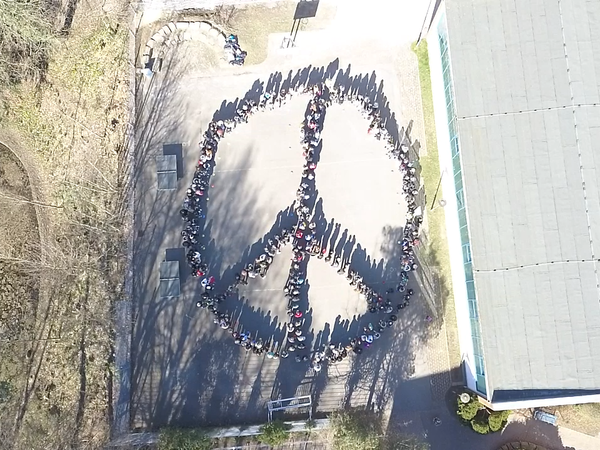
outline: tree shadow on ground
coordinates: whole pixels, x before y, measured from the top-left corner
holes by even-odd
[[[449,392],[446,403],[431,401],[434,395],[436,379],[440,377],[449,378],[450,373],[435,373],[424,377],[416,377],[404,380],[393,395],[393,404],[387,427],[387,432],[402,432],[419,436],[429,444],[431,450],[445,450],[456,447],[466,450],[506,450],[501,448],[504,444],[516,442],[529,442],[541,446],[546,450],[575,450],[563,444],[558,427],[526,417],[515,415],[511,416],[509,423],[501,432],[491,433],[484,435],[476,433],[469,424],[464,424],[455,413],[456,397]],[[439,419],[438,425],[433,419]]]
[[[151,427],[168,424],[226,424],[262,421],[265,403],[273,398],[312,394],[317,411],[330,411],[340,406],[349,407],[359,406],[377,412],[384,409],[403,382],[413,375],[415,355],[426,340],[437,332],[441,322],[427,323],[424,319],[429,310],[421,298],[426,295],[435,297],[437,291],[426,290],[413,280],[411,286],[416,292],[410,306],[399,312],[397,321],[392,328],[387,328],[371,348],[340,363],[328,365],[318,374],[305,363],[298,363],[293,359],[269,360],[263,356],[247,354],[232,342],[231,336],[215,327],[208,332],[204,324],[212,318],[207,312],[194,309],[198,286],[184,286],[184,296],[175,303],[157,297],[155,287],[148,283],[149,273],[142,273],[138,279],[136,297],[139,303],[134,331],[134,416]],[[367,96],[378,102],[388,131],[399,142],[406,138],[405,130],[399,127],[385,95],[382,82],[377,83],[376,73],[351,75],[351,66],[338,71],[338,62],[334,61],[326,67],[307,67],[283,76],[281,72],[272,73],[267,82],[257,79],[244,96],[231,102],[223,101],[213,119],[230,119],[242,102],[250,99],[258,101],[264,92],[331,80],[345,92]],[[396,304],[402,296],[397,291],[384,293],[399,281],[401,248],[397,243],[402,237],[403,227],[387,227],[383,229],[382,259],[372,260],[366,249],[335,222],[322,214],[323,201],[314,205],[321,238],[370,284]],[[163,217],[165,208],[182,201],[170,194],[159,198],[152,194],[148,205],[139,200],[135,205],[142,217],[135,224],[142,231],[135,243],[139,267],[152,267],[147,261],[158,257],[157,243],[164,240],[168,217]],[[178,116],[166,120],[160,115],[161,107],[169,102],[168,91],[176,86],[176,71],[170,73],[167,66],[164,88],[143,98],[141,107],[153,110],[140,132],[138,165],[147,165],[154,147],[179,126],[182,119]],[[222,270],[223,255],[216,247],[213,237],[213,222],[204,225],[207,263],[217,272],[217,290],[225,288],[239,269],[261,253],[265,242],[273,233],[293,222],[288,210],[282,210],[269,231],[257,242],[246,247],[239,262]],[[249,329],[266,340],[281,343],[284,321],[267,310],[249,303],[238,295],[225,303],[224,308],[236,321],[236,327],[241,330]],[[331,342],[346,343],[379,314],[347,318],[338,317],[319,331],[309,330],[320,349]],[[251,217],[261,212],[250,208],[241,215],[246,218],[244,226],[256,228]],[[218,205],[238,214],[239,205],[231,202]],[[240,178],[238,193],[251,192]],[[308,302],[308,285],[303,293]],[[198,337],[195,343],[190,342],[190,336]],[[206,208],[215,208],[215,204],[205,204]],[[234,233],[230,239],[239,239]]]
[[[127,156],[123,161],[124,171],[130,171],[133,175],[124,189],[126,198],[133,199],[134,216],[133,221],[133,255],[131,280],[134,303],[131,366],[131,419],[140,419],[152,428],[156,416],[173,406],[169,397],[170,381],[165,377],[184,356],[186,348],[181,340],[174,342],[159,331],[164,320],[182,319],[174,312],[178,310],[172,299],[158,298],[158,266],[154,263],[162,259],[160,252],[168,241],[169,230],[173,229],[177,212],[176,206],[179,202],[176,191],[156,191],[156,175],[154,167],[154,157],[158,155],[164,143],[168,142],[183,122],[187,110],[181,107],[175,108],[173,93],[181,76],[186,70],[186,65],[169,60],[165,64],[162,73],[145,82],[144,88],[138,88],[136,100],[138,112],[134,126],[136,133],[135,148],[128,151]],[[127,393],[129,380],[124,376],[120,383]],[[181,336],[185,336],[188,325],[184,323]],[[174,114],[173,110],[178,110],[180,114]]]

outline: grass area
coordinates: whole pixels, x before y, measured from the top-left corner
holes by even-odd
[[[11,118],[14,125],[29,135],[36,149],[48,157],[45,161],[47,171],[56,174],[55,169],[64,177],[67,169],[61,156],[78,156],[79,146],[87,142],[94,146],[107,144],[112,134],[108,123],[111,113],[116,120],[124,118],[116,117],[115,104],[121,99],[113,97],[115,87],[123,86],[123,79],[116,78],[125,66],[126,30],[101,20],[88,22],[85,28],[74,27],[69,37],[52,55],[47,74],[49,83],[40,86],[22,85],[11,98]],[[69,160],[73,163],[89,165],[85,160]],[[75,147],[76,153],[70,150]],[[81,157],[87,156],[82,152]]]
[[[200,12],[194,15],[186,14],[180,17],[184,20],[209,20],[221,27],[224,31],[237,34],[242,48],[247,51],[246,65],[252,65],[261,63],[267,58],[269,35],[273,33],[290,33],[297,2],[282,1],[274,4],[261,4],[242,7],[224,7],[216,12]],[[300,32],[322,29],[326,27],[336,13],[335,5],[321,4],[314,18],[303,19],[300,26]]]
[[[600,404],[596,403],[591,403],[589,404],[581,404],[562,406],[556,408],[559,419],[559,425],[590,435],[597,437],[600,437]]]
[[[93,0],[78,5],[69,33],[56,37],[56,44],[48,53],[48,63],[43,80],[24,80],[5,92],[3,126],[20,137],[20,145],[31,157],[29,163],[38,169],[45,202],[59,207],[42,208],[49,225],[43,245],[42,265],[31,264],[31,252],[27,248],[16,253],[25,260],[18,267],[29,275],[39,277],[39,300],[36,306],[26,304],[23,296],[21,308],[33,323],[27,335],[15,341],[14,354],[19,370],[10,374],[8,381],[0,372],[0,387],[9,382],[8,400],[0,403],[0,429],[3,448],[17,450],[73,448],[88,449],[102,448],[108,438],[112,379],[112,304],[118,297],[123,274],[122,209],[122,155],[127,117],[128,84],[126,3],[111,2],[110,14],[105,12],[106,2]],[[7,237],[0,232],[0,262],[11,256],[6,249]]]
[[[240,41],[248,53],[247,64],[259,64],[267,58],[268,40],[269,34],[276,33],[290,33],[297,2],[281,2],[271,6],[257,5],[240,10],[231,23],[231,28],[235,33],[239,33]],[[321,29],[325,27],[333,17],[336,9],[331,5],[320,5],[316,17],[302,20],[300,27],[300,31],[307,31]]]
[[[337,410],[329,415],[329,425],[314,431],[315,421],[306,420],[304,431],[290,432],[291,423],[278,420],[261,425],[259,435],[212,439],[206,437],[212,430],[202,429],[162,428],[160,432],[157,450],[208,450],[214,448],[254,448],[259,444],[266,445],[270,448],[325,448],[339,450],[430,450],[430,445],[417,436],[391,429],[385,429],[382,416],[371,411],[359,409]]]
[[[445,210],[437,204],[443,197],[440,183],[441,177],[435,122],[433,96],[432,91],[427,42],[423,40],[419,45],[413,44],[412,49],[418,58],[419,75],[427,154],[422,156],[420,160],[422,177],[428,204],[426,205],[428,249],[426,253],[427,264],[438,268],[440,278],[442,285],[441,292],[444,309],[444,320],[447,326],[448,340],[450,347],[451,367],[456,367],[460,364],[460,360],[454,303],[453,299],[451,269],[445,224]]]

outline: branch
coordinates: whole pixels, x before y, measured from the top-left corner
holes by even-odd
[[[101,140],[105,139],[104,138],[104,137],[93,131],[77,120],[61,110],[60,112],[63,116],[68,118],[74,122],[76,124],[80,126],[97,137]]]
[[[65,181],[73,186],[84,189],[89,190],[93,192],[100,193],[113,193],[109,190],[100,188],[98,189],[87,186],[82,185],[69,180],[65,180]],[[92,184],[93,186],[93,183],[89,183]]]
[[[61,209],[64,207],[61,205],[55,205],[29,200],[23,197],[16,197],[10,196],[2,192],[0,192],[0,197],[2,197],[10,201],[16,202],[19,203],[25,203],[37,206],[53,208]]]
[[[27,259],[11,257],[10,256],[0,255],[0,261],[16,263],[24,266],[36,268],[36,269],[43,268],[55,270],[62,270],[63,268],[53,265],[46,264],[40,261],[32,261]]]
[[[102,173],[92,162],[88,160],[88,163],[97,171],[107,184],[113,193],[115,190],[113,186],[108,180]]]

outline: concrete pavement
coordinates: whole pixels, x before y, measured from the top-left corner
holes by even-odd
[[[228,98],[234,100],[259,83],[267,84],[271,74],[258,70],[234,76],[203,77],[201,72],[186,71],[176,63],[156,76],[149,87],[144,119],[148,125],[140,134],[140,170],[137,211],[138,237],[136,252],[138,312],[134,340],[134,416],[139,426],[155,426],[166,423],[219,423],[260,420],[264,402],[272,398],[313,392],[323,410],[331,410],[343,404],[384,404],[384,394],[372,392],[389,375],[381,365],[389,356],[380,351],[376,358],[380,363],[368,362],[347,386],[351,372],[358,370],[351,365],[332,368],[330,374],[312,374],[304,368],[246,357],[217,331],[206,315],[194,309],[194,299],[198,291],[196,280],[184,280],[184,296],[177,302],[156,298],[156,268],[168,249],[178,248],[181,222],[177,212],[195,166],[195,145],[212,114]],[[306,105],[306,98],[297,98],[280,110],[260,114],[223,141],[218,154],[216,175],[211,188],[207,224],[209,262],[216,277],[231,276],[231,269],[243,261],[251,246],[266,234],[293,200],[302,165],[297,128]],[[401,176],[393,163],[386,158],[383,145],[366,134],[367,123],[351,104],[329,110],[323,134],[324,144],[317,179],[323,221],[337,239],[334,245],[348,252],[373,284],[397,281],[396,241],[401,232],[405,212],[400,195]],[[309,268],[311,332],[319,343],[357,332],[364,306],[342,277],[318,259]],[[289,265],[285,252],[276,261],[266,280],[257,281],[240,293],[249,300],[233,306],[236,318],[250,329],[257,327],[266,337],[281,330],[284,304],[281,293]],[[155,192],[152,158],[164,144],[183,143],[183,178],[177,193]],[[413,371],[410,355],[419,335],[416,330],[390,340],[389,345],[400,348],[399,357],[407,361],[394,362],[395,379]],[[393,68],[382,64],[369,64],[370,70],[362,73],[377,86]],[[405,315],[400,329],[423,325],[418,305]],[[397,101],[393,85],[388,94],[391,108]],[[339,64],[345,76],[361,74]],[[330,67],[331,60],[321,57],[322,67]],[[363,384],[369,375],[371,387],[365,391]]]

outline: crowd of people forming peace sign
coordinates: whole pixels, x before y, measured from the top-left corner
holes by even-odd
[[[211,121],[201,143],[199,160],[180,213],[185,222],[182,238],[192,276],[199,278],[204,289],[195,306],[207,309],[214,315],[214,322],[231,334],[234,343],[253,353],[271,358],[287,358],[291,356],[298,362],[310,362],[313,369],[318,372],[325,362],[339,362],[352,353],[359,354],[370,347],[397,321],[399,313],[409,305],[414,291],[408,287],[411,272],[418,269],[414,249],[419,243],[419,230],[422,223],[417,197],[419,189],[416,161],[411,161],[408,146],[395,140],[386,129],[378,103],[367,96],[348,92],[339,86],[335,88],[321,83],[313,85],[301,85],[297,87],[263,94],[259,101],[243,100],[230,119]],[[215,164],[215,157],[219,141],[239,124],[244,123],[256,112],[281,106],[294,96],[307,93],[310,97],[300,131],[300,140],[305,161],[301,180],[293,207],[296,223],[292,228],[282,229],[266,241],[264,251],[253,261],[245,265],[235,277],[235,281],[225,288],[217,289],[214,277],[210,275],[203,253],[205,248],[202,242],[204,220],[206,216],[206,195]],[[406,224],[398,242],[401,247],[401,272],[397,285],[382,292],[365,282],[362,276],[348,263],[342,261],[341,255],[321,244],[315,233],[316,225],[313,215],[315,200],[315,181],[323,120],[327,108],[333,103],[354,102],[369,123],[367,132],[385,143],[388,156],[397,160],[403,176],[403,193],[408,206]],[[354,337],[345,342],[330,343],[324,348],[312,348],[306,341],[305,319],[302,304],[302,292],[305,287],[307,263],[311,256],[325,260],[343,276],[365,302],[368,312],[378,316]],[[248,331],[226,311],[223,304],[227,298],[236,294],[240,285],[247,285],[252,278],[267,276],[270,266],[283,247],[289,243],[292,247],[292,260],[288,278],[283,291],[287,304],[288,321],[285,326],[286,336],[283,342],[260,338],[258,334]],[[389,298],[396,292],[401,293],[401,300],[393,302]]]

